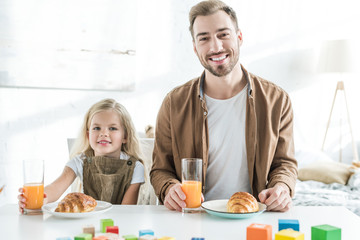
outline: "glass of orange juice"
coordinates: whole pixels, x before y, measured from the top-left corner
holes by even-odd
[[[44,160],[23,160],[24,186],[23,185],[24,192],[23,194],[26,199],[26,206],[24,210],[24,214],[34,214],[42,212],[41,208],[43,204],[44,196]]]
[[[200,211],[201,202],[202,184],[202,159],[196,158],[182,158],[182,190],[186,196],[185,202],[187,206],[181,210],[184,212],[196,212]]]

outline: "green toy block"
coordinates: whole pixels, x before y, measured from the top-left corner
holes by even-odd
[[[127,240],[138,240],[138,237],[134,235],[125,235],[121,237],[124,239]]]
[[[101,219],[100,222],[100,230],[102,233],[106,233],[106,227],[109,226],[114,226],[114,221],[111,219]]]
[[[74,237],[74,240],[92,240],[92,234],[85,233],[81,233],[83,234],[80,234]]]
[[[311,229],[311,239],[314,240],[341,240],[341,228],[325,224],[326,225],[322,225],[312,226]]]
[[[284,229],[275,234],[275,240],[304,240],[304,234],[300,232],[292,230],[293,229]]]

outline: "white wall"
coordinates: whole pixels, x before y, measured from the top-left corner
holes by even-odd
[[[176,1],[160,0],[154,1],[138,0],[137,25],[137,35],[137,66],[135,91],[129,92],[83,91],[0,88],[0,178],[5,179],[7,186],[4,194],[0,195],[0,204],[7,202],[16,202],[17,189],[22,183],[22,160],[31,157],[43,158],[46,162],[45,184],[51,183],[60,173],[68,157],[66,139],[77,135],[84,113],[95,102],[106,97],[114,98],[127,107],[138,131],[143,131],[146,124],[155,124],[158,109],[166,93],[176,86],[201,74],[202,68],[193,52],[191,38],[188,29],[188,13],[191,6],[199,1]],[[321,75],[316,72],[317,59],[321,42],[328,39],[351,39],[355,41],[360,38],[357,24],[360,20],[357,11],[356,1],[345,0],[340,3],[337,1],[313,0],[280,1],[253,0],[245,1],[231,0],[227,1],[237,12],[244,40],[241,50],[241,61],[248,70],[278,84],[289,92],[292,99],[295,116],[296,147],[320,149],[336,84],[337,78]],[[360,116],[356,107],[360,99],[358,92],[360,84],[359,73],[354,73],[344,78],[355,139],[360,141]],[[336,141],[330,139],[328,143]]]

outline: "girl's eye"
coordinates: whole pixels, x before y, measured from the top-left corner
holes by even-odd
[[[100,130],[100,127],[94,127],[93,130]]]
[[[114,131],[116,131],[118,129],[114,127],[110,127],[109,130]]]

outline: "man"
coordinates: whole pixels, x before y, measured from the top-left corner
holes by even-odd
[[[153,165],[150,174],[152,184],[160,200],[168,209],[180,211],[185,207],[185,195],[181,188],[181,159],[187,157],[203,158],[203,192],[205,200],[228,199],[234,192],[243,191],[251,193],[260,201],[267,205],[267,210],[278,211],[287,211],[291,206],[297,174],[297,163],[294,157],[293,128],[293,114],[289,96],[278,86],[246,71],[239,61],[240,47],[243,41],[242,34],[238,26],[236,14],[231,8],[220,1],[203,1],[194,6],[190,11],[189,18],[194,50],[205,70],[202,75],[172,90],[165,98],[158,114],[155,137],[156,137],[153,155]]]

